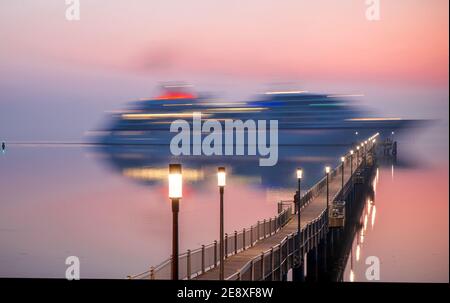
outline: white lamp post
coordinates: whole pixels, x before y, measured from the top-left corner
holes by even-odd
[[[182,169],[180,164],[169,164],[169,198],[171,199],[172,203],[173,224],[172,229],[172,266],[171,270],[172,280],[178,280],[178,222],[179,202],[182,197]]]
[[[225,167],[219,167],[218,170],[217,177],[220,195],[220,267],[219,278],[220,280],[224,280],[224,211],[223,206],[224,188],[226,184],[226,174]]]

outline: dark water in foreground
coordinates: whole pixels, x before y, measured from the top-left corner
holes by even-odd
[[[80,257],[82,278],[124,278],[128,274],[141,272],[167,258],[171,248],[171,212],[167,195],[165,170],[170,159],[152,159],[136,150],[119,149],[106,154],[91,146],[69,145],[11,145],[0,157],[0,277],[65,277],[65,257],[72,255]],[[388,164],[379,167],[374,201],[369,201],[361,218],[363,228],[354,239],[352,254],[344,274],[344,280],[365,281],[365,258],[376,255],[381,261],[381,281],[448,281],[448,162],[423,164],[420,157],[405,156],[410,141],[399,144],[400,152],[398,164],[392,166]],[[321,170],[325,164],[335,164],[344,147],[322,147],[321,151],[300,149],[297,157],[290,149],[290,157],[284,158],[276,169],[269,170],[250,165],[239,159],[233,159],[227,164],[231,167],[226,189],[225,223],[227,232],[249,226],[259,220],[276,214],[276,203],[283,199],[291,199],[296,186],[294,173],[298,162],[305,168],[305,189],[321,178]],[[196,164],[184,159],[186,184],[180,210],[180,241],[181,251],[212,242],[218,236],[218,193],[215,174],[217,165],[215,161],[203,159]]]

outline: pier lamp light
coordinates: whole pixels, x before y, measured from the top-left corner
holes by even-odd
[[[364,144],[367,144],[367,139],[365,142],[364,140]]]
[[[172,251],[171,270],[171,274],[172,280],[178,280],[178,221],[179,205],[179,201],[182,197],[182,169],[180,164],[169,164],[169,197],[172,202],[172,212],[173,218],[172,223]]]
[[[181,199],[182,197],[182,172],[181,165],[179,164],[170,164],[169,167],[169,198],[172,199]]]
[[[326,178],[326,194],[327,210],[326,208],[327,213],[327,217],[328,219],[329,211],[329,174],[331,170],[330,166],[326,166],[325,168]]]
[[[226,184],[226,174],[225,167],[220,167],[218,168],[217,177],[218,182],[220,197],[220,241],[219,246],[220,252],[219,256],[220,260],[219,276],[219,280],[224,280],[224,205],[223,207],[224,201],[224,188]]]
[[[341,163],[341,190],[343,190],[344,184],[344,170],[345,158],[343,155],[341,158],[342,165]]]
[[[226,174],[225,167],[220,167],[219,166],[217,175],[218,179],[218,186],[220,187],[224,187],[226,184]]]

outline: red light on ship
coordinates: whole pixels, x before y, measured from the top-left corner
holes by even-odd
[[[165,100],[184,99],[195,99],[196,97],[194,94],[185,92],[173,91],[169,91],[165,92],[159,96],[154,99],[161,100]]]

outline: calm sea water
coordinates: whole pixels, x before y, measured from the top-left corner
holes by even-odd
[[[154,158],[148,150],[119,148],[105,151],[89,145],[33,144],[11,144],[0,157],[0,277],[64,277],[66,256],[77,255],[81,262],[81,276],[85,278],[123,278],[127,275],[143,271],[167,258],[171,248],[171,210],[167,195],[166,173],[167,165],[173,158]],[[366,229],[355,235],[353,246],[344,275],[344,280],[365,281],[366,261],[367,256],[376,256],[381,261],[381,281],[448,281],[448,163],[442,156],[449,152],[436,140],[425,130],[420,134],[400,138],[398,164],[379,166],[375,196],[361,217],[362,226],[366,221]],[[225,223],[227,232],[249,226],[258,220],[275,216],[277,201],[292,199],[296,184],[294,172],[300,162],[305,169],[305,189],[321,178],[324,163],[337,163],[338,156],[347,148],[333,146],[317,148],[297,147],[282,147],[280,154],[286,154],[275,168],[261,168],[249,160],[234,158],[224,163],[230,168],[226,190]],[[218,235],[218,192],[215,178],[217,159],[202,158],[196,160],[182,159],[186,183],[180,209],[180,241],[181,251],[212,242]],[[425,150],[439,150],[434,154]]]

